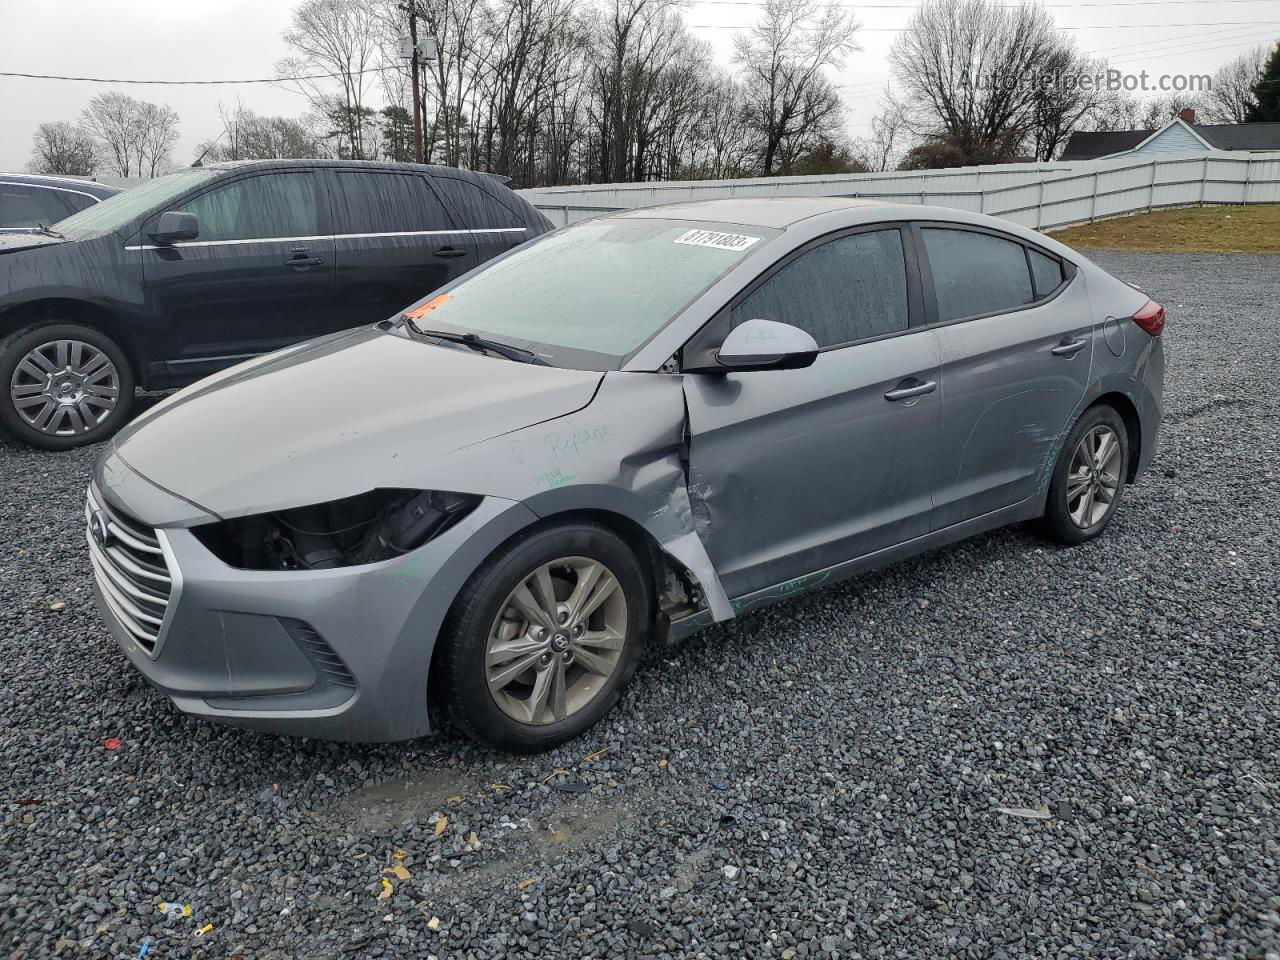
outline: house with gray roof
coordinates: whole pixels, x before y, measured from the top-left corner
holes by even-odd
[[[1155,155],[1224,151],[1280,151],[1280,123],[1212,124],[1195,124],[1195,110],[1187,109],[1158,129],[1072,133],[1060,157],[1064,162],[1121,157],[1147,157]]]

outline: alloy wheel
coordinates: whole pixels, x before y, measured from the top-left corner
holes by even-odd
[[[584,557],[566,557],[541,565],[522,580],[508,595],[491,629],[485,652],[486,680],[495,702],[509,717],[523,723],[542,725],[562,720],[586,708],[618,669],[627,639],[627,602],[617,576],[602,562]]]
[[[11,378],[10,389],[11,402],[18,413],[32,428],[51,436],[79,436],[95,429],[115,410],[120,398],[120,374],[112,361],[101,349],[80,340],[60,339],[36,346],[19,361]]]
[[[1067,511],[1075,525],[1083,529],[1091,528],[1103,520],[1114,503],[1120,487],[1121,447],[1119,437],[1109,425],[1098,425],[1089,430],[1081,439],[1074,452],[1068,474],[1066,488]]]

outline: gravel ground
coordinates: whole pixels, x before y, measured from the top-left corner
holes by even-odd
[[[0,446],[0,522],[6,541],[0,564],[0,673],[7,775],[0,787],[0,957],[135,957],[148,936],[150,957],[1041,957],[1280,957],[1280,680],[1277,625],[1280,329],[1274,309],[1280,258],[1098,254],[1101,263],[1150,290],[1170,308],[1168,418],[1159,460],[1099,542],[1073,550],[1052,548],[1024,529],[1005,530],[758,613],[649,658],[619,709],[589,736],[546,756],[514,759],[450,737],[376,748],[294,741],[216,727],[183,716],[137,677],[110,643],[93,610],[79,513],[93,450],[59,456]],[[162,914],[159,903],[190,904],[190,917]]]

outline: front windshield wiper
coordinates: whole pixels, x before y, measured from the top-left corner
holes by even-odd
[[[42,223],[37,223],[36,228],[35,228],[40,234],[58,239],[66,239],[64,234],[50,228]]]
[[[404,316],[403,321],[416,335],[433,338],[463,345],[479,352],[489,352],[513,361],[541,365],[550,365],[531,351],[481,337],[473,333],[462,334],[446,331],[422,329],[411,318]]]

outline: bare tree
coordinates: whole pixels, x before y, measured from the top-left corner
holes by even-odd
[[[171,151],[178,139],[178,114],[168,106],[142,102],[138,110],[138,125],[139,133],[135,149],[136,167],[139,173],[151,178],[167,171]]]
[[[284,117],[259,116],[238,101],[234,107],[218,106],[224,129],[214,141],[200,144],[195,155],[209,161],[302,158],[314,158],[320,156],[321,152],[317,139],[304,122]]]
[[[1079,54],[1072,42],[1064,40],[1050,55],[1040,74],[1032,80],[1035,86],[1026,145],[1037,160],[1046,161],[1054,159],[1074,131],[1090,125],[1095,119],[1108,115],[1117,94],[1094,80],[1105,75],[1109,65],[1105,60],[1088,58]]]
[[[178,115],[169,107],[138,100],[116,91],[95,95],[82,113],[82,125],[97,141],[100,155],[114,173],[121,177],[153,177],[165,171],[170,152],[178,137]]]
[[[340,155],[360,159],[371,155],[365,138],[373,136],[377,126],[376,114],[366,104],[369,89],[373,86],[381,69],[380,27],[375,8],[362,0],[304,0],[293,12],[291,28],[284,34],[284,40],[298,53],[277,63],[277,75],[287,78],[326,73],[331,77],[294,81],[318,112],[329,118],[334,127]]]
[[[1254,88],[1261,78],[1270,50],[1266,45],[1259,45],[1220,68],[1214,73],[1204,108],[1204,119],[1210,123],[1237,124],[1248,122],[1250,107],[1256,103]]]
[[[712,52],[685,25],[679,0],[366,0],[367,20],[352,21],[351,0],[303,0],[289,42],[309,55],[280,64],[280,73],[329,72],[335,77],[309,82],[318,151],[331,156],[409,156],[412,92],[408,63],[399,57],[399,41],[409,33],[408,14],[416,14],[418,35],[436,40],[438,56],[421,71],[422,125],[426,160],[504,174],[520,186],[582,182],[737,176],[789,170],[797,163],[823,171],[856,166],[844,138],[841,101],[826,73],[853,49],[854,22],[822,0],[770,0],[773,18],[744,42],[750,65],[761,62],[775,89],[763,92],[768,81],[738,80],[711,64]],[[240,152],[229,128],[214,155]],[[361,91],[355,79],[366,73],[382,80]],[[368,35],[372,49],[367,58],[356,38]],[[776,45],[767,51],[756,42],[765,36]],[[388,106],[369,102],[378,91]]]
[[[1163,126],[1183,111],[1189,109],[1199,112],[1203,109],[1200,101],[1178,94],[1163,96],[1142,103],[1142,112],[1138,119],[1138,129],[1147,129],[1154,130]]]
[[[744,115],[742,91],[737,81],[728,76],[712,77],[706,84],[702,92],[700,118],[704,158],[696,170],[698,176],[711,179],[741,177],[747,173],[753,152]]]
[[[40,124],[33,137],[32,159],[26,165],[31,172],[75,176],[92,176],[97,170],[99,163],[96,146],[92,134],[82,126],[63,121]]]
[[[821,138],[840,111],[840,100],[824,71],[842,66],[849,54],[859,48],[854,39],[860,24],[843,8],[813,0],[766,0],[760,21],[746,33],[735,36],[735,61],[743,67],[746,121],[760,141],[762,173],[773,174],[781,151],[792,160],[813,140]]]
[[[896,41],[890,53],[891,69],[901,91],[908,124],[914,132],[937,142],[946,141],[961,152],[990,155],[993,150],[1004,159],[1012,159],[1037,122],[1037,104],[1045,105],[1043,77],[1072,69],[1077,59],[1043,7],[1001,5],[994,0],[927,0],[912,17],[905,32]],[[1050,112],[1072,114],[1074,106],[1063,111],[1055,105]]]
[[[907,138],[908,134],[900,106],[895,103],[892,97],[886,94],[888,104],[884,110],[871,119],[869,136],[855,140],[853,154],[869,171],[880,172],[894,169],[901,158],[903,143]]]
[[[98,142],[103,160],[115,175],[125,178],[141,174],[135,165],[136,146],[141,136],[137,106],[139,102],[121,92],[111,91],[93,97],[83,112],[82,125]]]

